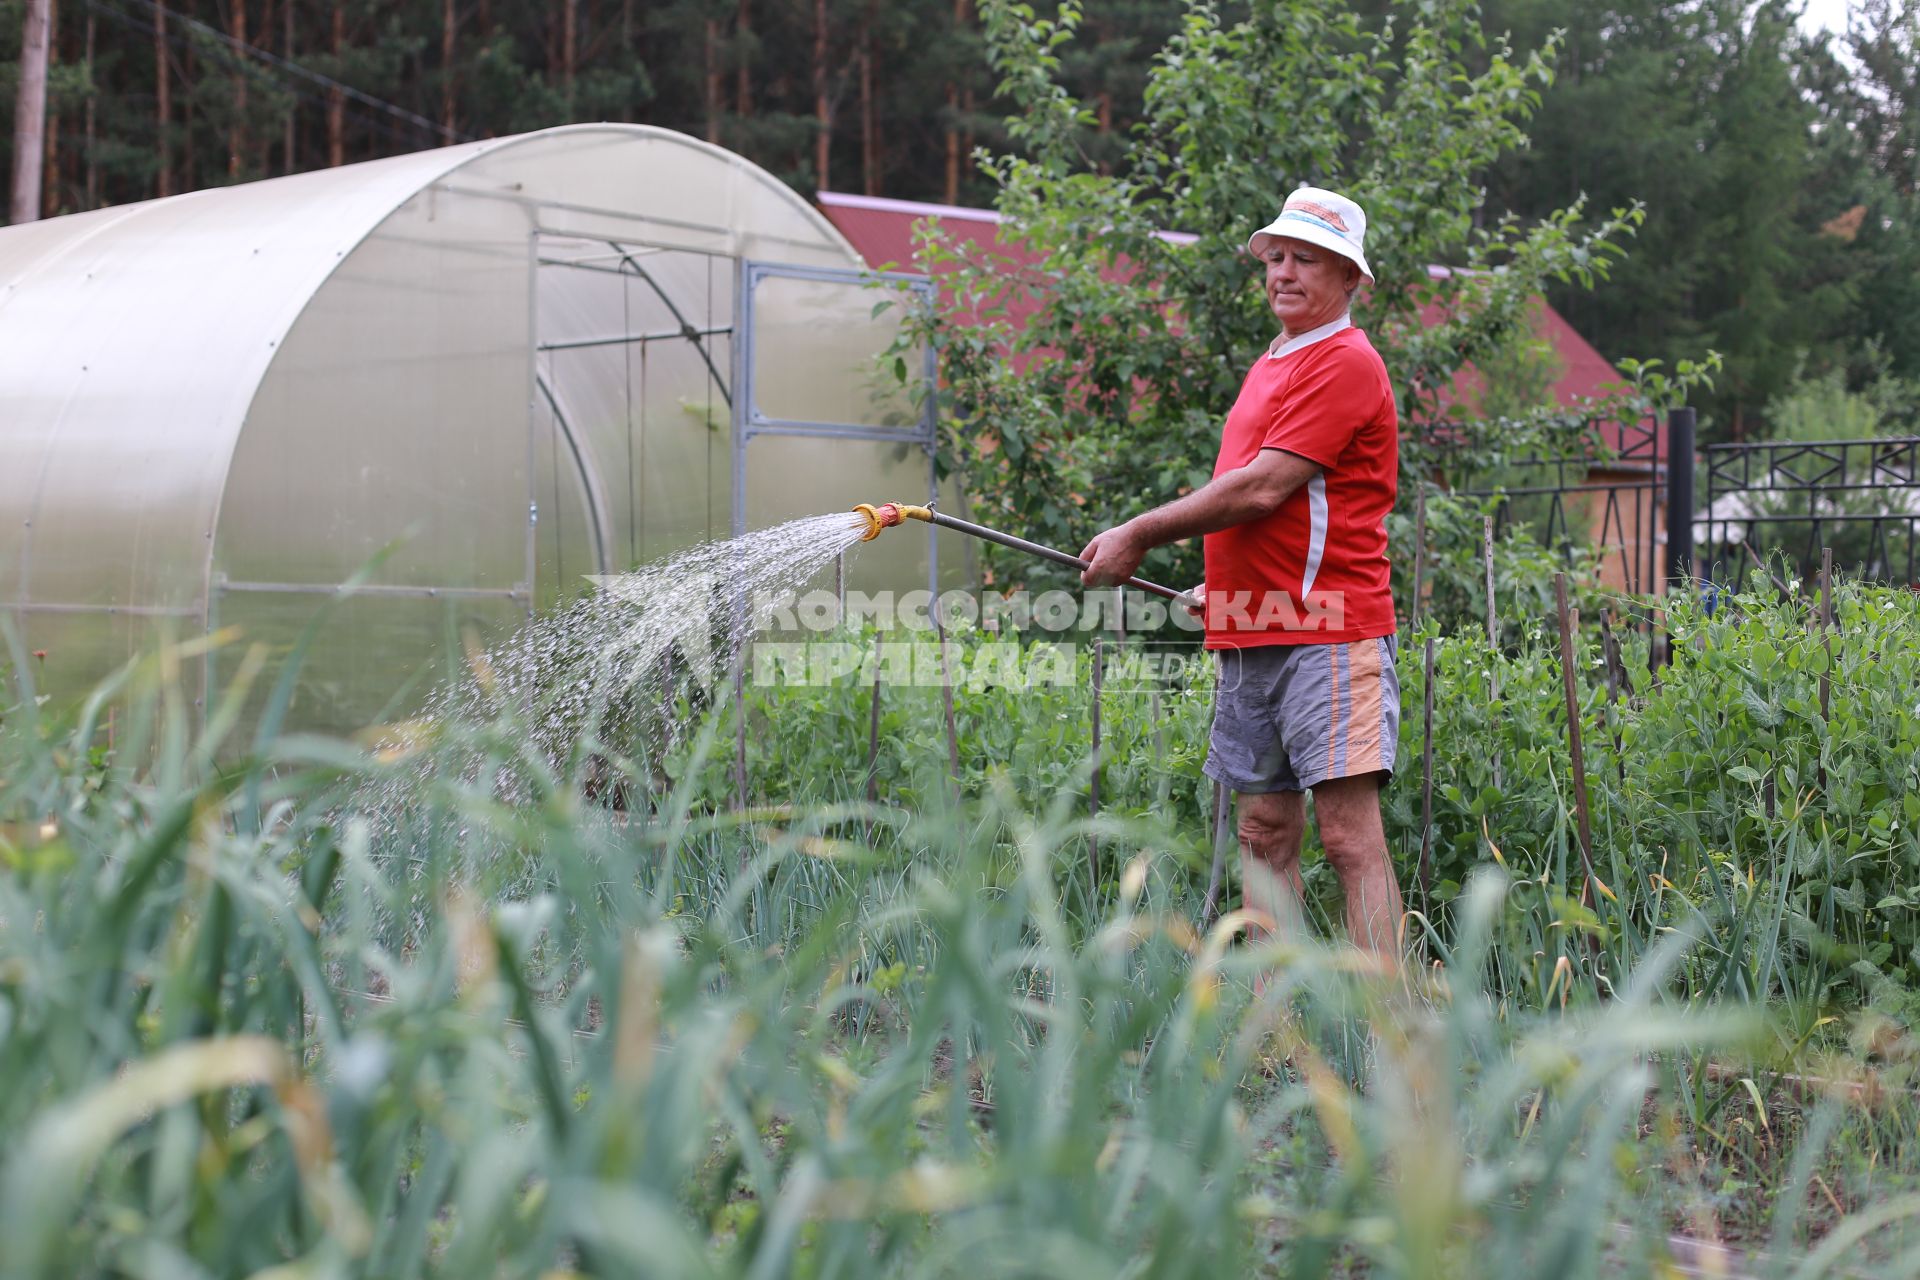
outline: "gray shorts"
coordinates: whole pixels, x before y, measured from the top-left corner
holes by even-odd
[[[1328,779],[1392,772],[1400,720],[1400,688],[1395,668],[1396,640],[1392,635],[1348,643],[1273,645],[1217,650],[1219,680],[1205,773],[1238,794],[1306,791]]]

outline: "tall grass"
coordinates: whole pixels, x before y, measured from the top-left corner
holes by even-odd
[[[1395,979],[1303,938],[1249,946],[1234,915],[1203,923],[1195,880],[1208,854],[1189,817],[1119,801],[1098,828],[1105,870],[1089,894],[1079,776],[1048,790],[991,769],[957,801],[925,780],[915,809],[861,803],[854,785],[734,814],[705,790],[731,738],[719,717],[681,749],[671,789],[617,814],[583,797],[575,762],[526,760],[512,713],[382,752],[266,733],[241,748],[226,740],[248,690],[236,687],[202,724],[172,678],[190,646],[138,663],[74,717],[49,716],[24,689],[0,728],[0,1273],[23,1276],[826,1275],[1596,1275],[1653,1266],[1706,1194],[1669,1154],[1699,1148],[1659,1127],[1761,1134],[1777,1032],[1750,1002],[1805,978],[1777,881],[1720,873],[1725,909],[1690,911],[1634,875],[1581,918],[1565,831],[1464,879],[1422,965]],[[1841,1140],[1903,1163],[1842,1186],[1874,1259],[1905,1266],[1901,1178],[1916,1165],[1888,1105],[1846,1110],[1773,1164],[1780,1247],[1848,1227],[1804,1216],[1815,1175],[1835,1182]],[[478,761],[512,764],[537,781],[508,806]],[[1775,825],[1777,867],[1806,859],[1799,814]],[[597,742],[598,763],[641,787],[652,768]],[[1894,1040],[1827,1066],[1891,1074]],[[377,793],[406,801],[369,815],[357,799]],[[1154,735],[1120,736],[1133,766]]]

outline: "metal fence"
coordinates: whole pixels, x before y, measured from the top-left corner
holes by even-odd
[[[1862,577],[1909,586],[1920,583],[1920,435],[1820,442],[1769,441],[1710,445],[1700,452],[1704,468],[1704,503],[1694,516],[1703,576],[1714,581],[1737,581],[1752,565],[1782,561],[1804,581],[1816,575],[1824,549],[1832,549],[1835,566]]]
[[[1594,424],[1592,447],[1579,451],[1506,460],[1497,478],[1478,465],[1470,451],[1444,436],[1433,437],[1445,484],[1456,494],[1493,499],[1495,536],[1523,526],[1543,544],[1571,557],[1578,547],[1590,550],[1603,585],[1627,594],[1653,593],[1689,570],[1692,546],[1690,537],[1668,538],[1669,529],[1692,529],[1695,414],[1690,407],[1673,410],[1664,421],[1651,417],[1637,422]]]
[[[1768,441],[1695,446],[1695,412],[1683,406],[1660,420],[1595,427],[1595,441],[1615,447],[1505,462],[1497,483],[1475,470],[1470,454],[1441,438],[1437,452],[1454,493],[1495,499],[1495,533],[1524,525],[1542,544],[1569,554],[1582,547],[1592,555],[1602,585],[1630,594],[1657,593],[1684,577],[1719,583],[1737,582],[1756,566],[1785,570],[1807,582],[1817,575],[1824,551],[1832,551],[1834,566],[1856,576],[1920,589],[1920,436],[1824,441]]]

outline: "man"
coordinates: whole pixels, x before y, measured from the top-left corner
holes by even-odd
[[[1266,297],[1282,331],[1250,371],[1226,422],[1212,480],[1201,489],[1101,533],[1083,551],[1086,586],[1113,585],[1135,572],[1148,549],[1204,534],[1206,647],[1218,652],[1220,681],[1205,773],[1235,791],[1249,906],[1273,918],[1278,928],[1299,927],[1305,792],[1312,792],[1321,842],[1346,894],[1346,927],[1354,943],[1397,965],[1402,904],[1382,828],[1378,790],[1393,766],[1400,711],[1385,521],[1397,489],[1397,411],[1384,364],[1348,314],[1353,293],[1372,277],[1364,255],[1365,215],[1356,203],[1330,191],[1305,186],[1289,196],[1279,217],[1249,238],[1248,251],[1265,265]]]

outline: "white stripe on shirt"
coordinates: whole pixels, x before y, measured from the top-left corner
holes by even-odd
[[[1310,515],[1310,529],[1301,592],[1303,598],[1311,592],[1321,564],[1328,527],[1328,509],[1324,471],[1315,474],[1307,485]]]

